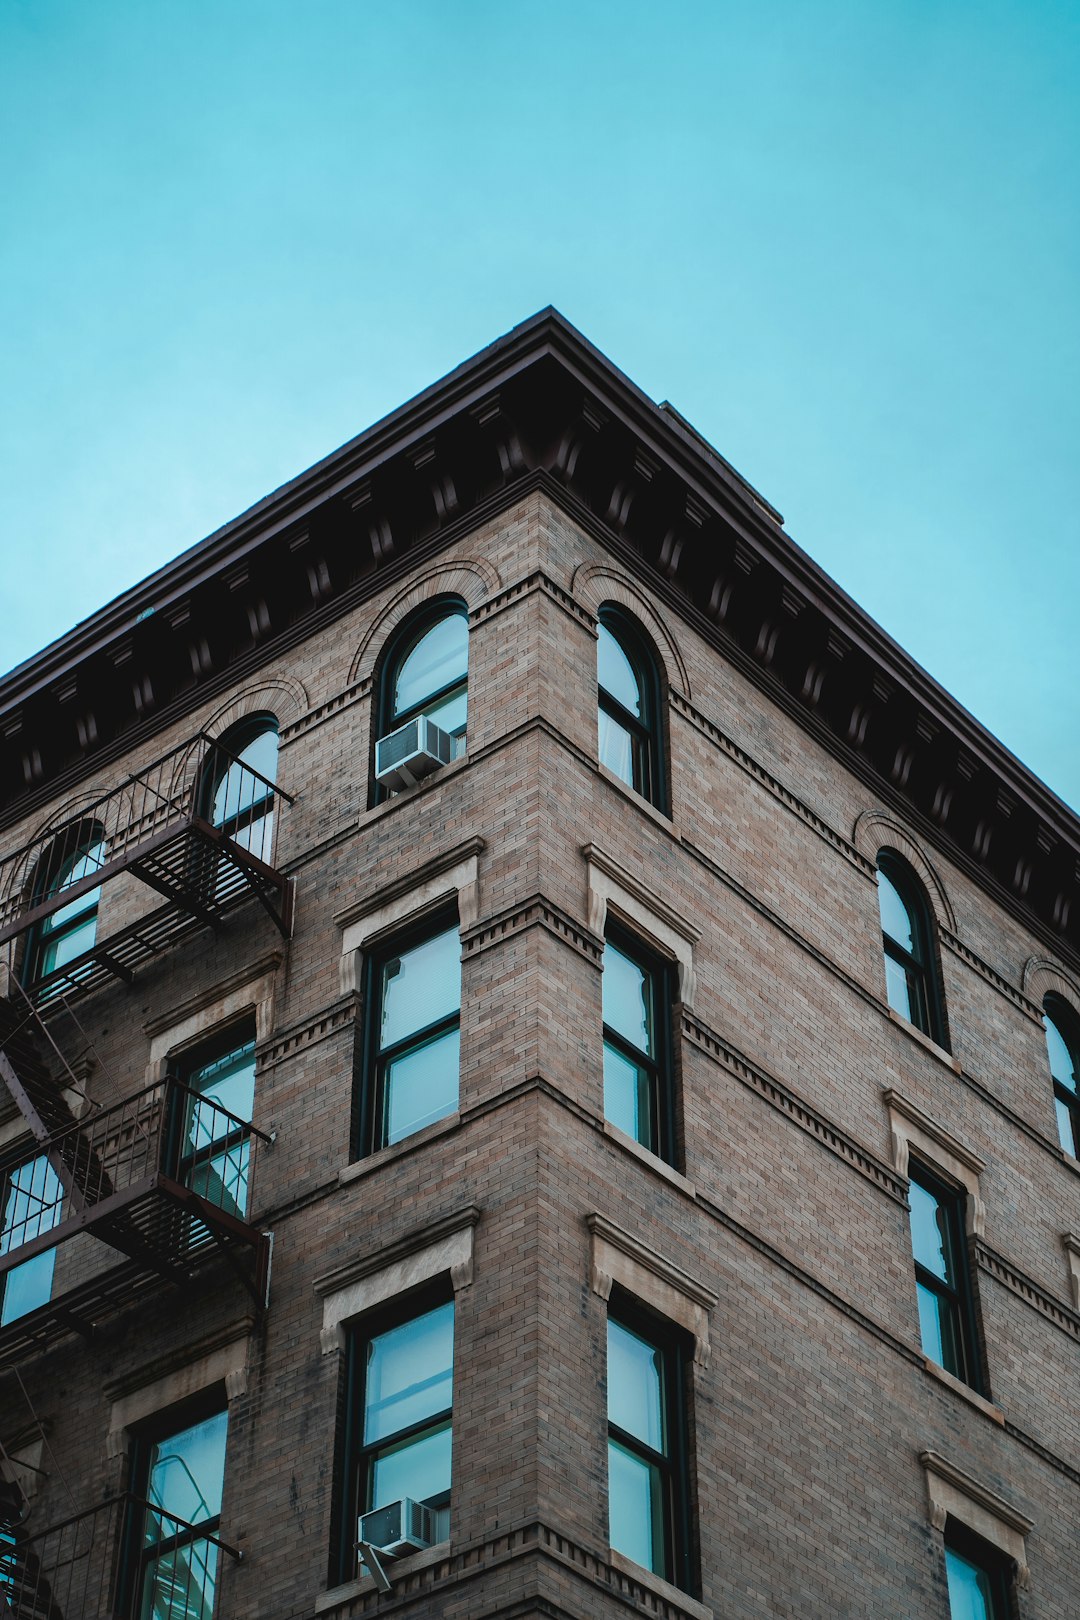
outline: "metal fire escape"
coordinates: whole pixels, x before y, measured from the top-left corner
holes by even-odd
[[[22,1115],[32,1142],[0,1175],[0,1368],[72,1331],[90,1336],[102,1318],[164,1281],[185,1287],[213,1257],[224,1257],[260,1308],[265,1300],[269,1239],[249,1220],[249,1187],[264,1134],[171,1074],[118,1101],[90,1103],[51,1034],[61,1010],[105,981],[130,980],[138,966],[198,928],[218,928],[233,910],[254,897],[287,934],[291,908],[291,883],[270,864],[274,811],[285,795],[250,765],[200,734],[0,861],[0,942],[26,934],[21,966],[25,983],[0,1002],[0,1077]],[[18,1268],[53,1250],[51,1298],[19,1299]],[[140,884],[165,900],[146,908]]]
[[[291,930],[292,883],[270,863],[275,805],[293,801],[271,781],[209,736],[199,734],[134,774],[61,824],[50,827],[0,861],[0,945],[25,934],[21,977],[39,1007],[61,994],[70,1001],[112,981],[131,982],[141,965],[198,928],[218,929],[231,912],[250,898],[258,899],[284,936]],[[70,958],[52,963],[40,942],[61,913],[68,916],[82,902],[96,913],[96,938]],[[147,910],[132,904],[129,892],[110,926],[109,913],[116,879],[133,878],[163,901]],[[112,884],[97,905],[94,897]]]
[[[263,1133],[172,1073],[122,1099],[91,1102],[54,1038],[63,1009],[105,983],[131,980],[140,966],[199,928],[218,929],[248,899],[258,900],[284,935],[290,927],[291,884],[271,863],[273,817],[285,795],[251,766],[199,735],[0,861],[0,944],[24,936],[17,961],[23,979],[0,1004],[0,1077],[24,1121],[30,1143],[0,1171],[0,1371],[72,1333],[91,1338],[106,1319],[168,1283],[187,1288],[215,1258],[230,1268],[260,1311],[266,1300],[270,1239],[250,1218],[250,1192]],[[222,1561],[240,1556],[208,1526],[179,1519],[126,1493],[37,1529],[15,1464],[0,1447],[0,1620],[110,1620],[144,1611],[208,1620]],[[42,1287],[41,1257],[50,1256]]]

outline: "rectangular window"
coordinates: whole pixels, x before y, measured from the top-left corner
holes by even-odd
[[[405,1319],[382,1317],[350,1341],[349,1402],[342,1579],[355,1575],[358,1517],[407,1497],[434,1510],[436,1540],[448,1539],[450,1522],[454,1305],[450,1299]]]
[[[683,1400],[683,1357],[681,1344],[657,1320],[622,1303],[608,1317],[608,1407],[609,1535],[612,1548],[664,1579],[686,1589],[689,1559],[689,1544],[686,1508],[686,1427]]]
[[[3,1177],[3,1223],[0,1229],[0,1256],[11,1254],[34,1239],[51,1231],[61,1219],[64,1193],[62,1185],[47,1156],[40,1155],[10,1168]],[[47,1303],[50,1297],[56,1252],[55,1248],[46,1248],[12,1267],[0,1276],[2,1303],[0,1307],[0,1325],[6,1325]]]
[[[145,1501],[138,1511],[137,1542],[131,1549],[137,1564],[133,1609],[139,1620],[208,1620],[213,1613],[219,1566],[219,1549],[213,1537],[220,1527],[228,1413],[224,1411],[141,1444],[136,1475]]]
[[[183,1066],[182,1116],[179,1148],[178,1179],[214,1206],[240,1220],[247,1218],[250,1156],[250,1125],[254,1104],[255,1064],[255,1041],[249,1025],[231,1028],[211,1049]]]
[[[672,1089],[670,1075],[670,970],[659,959],[653,958],[630,936],[610,930],[605,943],[603,963],[604,1117],[650,1151],[672,1163],[673,1156]]]
[[[974,1311],[966,1249],[963,1194],[937,1179],[930,1171],[912,1161],[909,1188],[910,1223],[922,1346],[927,1357],[978,1391],[981,1386],[976,1349]]]
[[[945,1527],[945,1558],[951,1620],[1007,1620],[1011,1612],[1005,1562],[995,1550],[950,1520]]]
[[[422,934],[413,934],[370,960],[367,971],[366,1018],[366,1069],[361,1126],[362,1151],[385,1147],[456,1111],[459,1098],[461,970],[460,933],[456,922],[448,925],[445,920]]]

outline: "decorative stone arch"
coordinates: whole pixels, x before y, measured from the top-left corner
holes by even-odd
[[[878,855],[883,848],[893,849],[909,863],[923,887],[937,927],[952,934],[956,932],[955,914],[945,888],[936,870],[923,851],[902,824],[883,812],[867,811],[857,816],[852,833],[852,843],[876,868]]]
[[[456,596],[464,599],[470,613],[501,588],[501,579],[494,567],[484,559],[463,558],[453,562],[437,564],[410,582],[376,617],[357,649],[348,676],[348,686],[371,678],[381,652],[400,624],[417,608],[442,596]]]
[[[279,732],[296,721],[310,710],[310,701],[307,691],[300,681],[290,676],[277,676],[256,682],[231,696],[204,721],[199,731],[216,739],[223,737],[234,725],[255,714],[270,713],[276,718]],[[172,793],[179,794],[187,790],[194,791],[206,753],[205,744],[196,740],[181,756],[172,786]]]
[[[290,676],[277,676],[253,685],[230,697],[204,724],[202,730],[218,738],[235,723],[255,713],[272,712],[277,719],[280,729],[284,729],[302,717],[311,706],[307,691],[299,680]]]
[[[643,592],[621,572],[606,564],[583,564],[576,569],[571,582],[571,595],[597,619],[601,607],[608,602],[618,604],[639,623],[655,649],[668,687],[678,692],[688,700],[692,698],[687,668],[677,643],[666,624]]]
[[[23,893],[34,880],[41,858],[48,851],[53,835],[66,825],[80,818],[80,811],[87,811],[109,791],[106,787],[97,786],[83,789],[50,812],[38,825],[24,842],[27,852],[21,861],[12,863],[7,869],[0,892],[0,910],[6,910],[6,902]],[[100,820],[107,837],[111,829],[100,818],[87,815],[86,820]]]
[[[1043,958],[1031,957],[1025,962],[1022,973],[1021,988],[1024,994],[1042,1010],[1044,998],[1048,994],[1056,994],[1074,1010],[1076,1016],[1080,1019],[1080,982],[1065,972],[1057,963]]]

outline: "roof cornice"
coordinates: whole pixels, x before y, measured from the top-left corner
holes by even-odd
[[[888,636],[785,534],[780,514],[671,408],[656,405],[557,312],[547,308],[124,594],[0,681],[0,784],[10,820],[45,802],[244,673],[272,659],[501,507],[538,479],[588,520],[591,531],[652,578],[669,600],[848,764],[881,783],[888,801],[905,805],[921,826],[1054,943],[1080,949],[1080,820]]]

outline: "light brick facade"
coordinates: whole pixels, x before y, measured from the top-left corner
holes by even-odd
[[[274,713],[281,728],[273,866],[292,881],[294,906],[287,940],[255,901],[74,1004],[81,1030],[55,1000],[40,1014],[96,1107],[158,1080],[168,1056],[247,1016],[258,1043],[253,1124],[262,1132],[248,1217],[274,1239],[265,1311],[220,1260],[184,1290],[156,1284],[125,1309],[102,1311],[89,1339],[57,1329],[0,1370],[0,1437],[33,1499],[20,1535],[66,1519],[129,1485],[130,1440],[151,1413],[209,1397],[229,1407],[220,1537],[244,1556],[221,1561],[219,1620],[291,1620],[318,1615],[723,1617],[727,1620],[946,1620],[943,1538],[951,1513],[1006,1556],[1017,1617],[1071,1620],[1080,1605],[1080,1317],[1077,1306],[1080,1165],[1059,1147],[1041,1009],[1049,988],[1080,1005],[1080,968],[1072,936],[978,864],[951,825],[835,737],[768,650],[785,625],[713,612],[632,538],[593,491],[591,516],[557,446],[539,479],[508,450],[504,493],[467,512],[468,455],[438,443],[443,505],[339,594],[313,584],[307,619],[269,602],[270,634],[232,650],[207,681],[132,722],[129,743],[30,782],[13,800],[3,846],[14,851],[201,730],[218,737],[243,714]],[[395,1293],[439,1281],[456,1308],[450,1541],[390,1567],[392,1592],[339,1575],[348,1333]],[[458,909],[462,981],[459,1109],[394,1145],[355,1157],[355,1095],[363,1084],[364,960],[377,943],[439,905]],[[612,1289],[640,1300],[685,1334],[688,1591],[664,1583],[609,1546],[605,1336]],[[382,654],[410,612],[446,595],[466,602],[470,627],[467,753],[416,788],[373,802],[372,763]],[[666,1164],[604,1120],[601,927],[612,914],[673,965],[674,1151]],[[977,1393],[923,1355],[906,1203],[910,1150],[947,1169],[963,1155],[975,1315],[986,1386]],[[670,817],[597,762],[597,614],[609,602],[634,616],[658,661]],[[950,1049],[940,1048],[888,1007],[874,872],[881,847],[899,850],[924,883],[935,932]],[[102,889],[100,933],[161,902],[128,872]],[[365,535],[369,503],[345,500],[361,458],[342,451],[318,488]],[[426,403],[432,435],[468,414],[473,363]],[[85,1275],[91,1238],[60,1244],[52,1297]],[[395,418],[370,451],[427,466]],[[30,1138],[13,1103],[0,1123],[4,1153],[24,1159]],[[235,526],[235,538],[288,527],[267,502]],[[714,477],[715,460],[682,435],[680,455]],[[1054,839],[1080,832],[1058,805]],[[27,936],[5,945],[14,979]],[[850,621],[835,631],[855,660]],[[981,776],[980,793],[1017,795]],[[1024,777],[1033,804],[1051,798]]]

